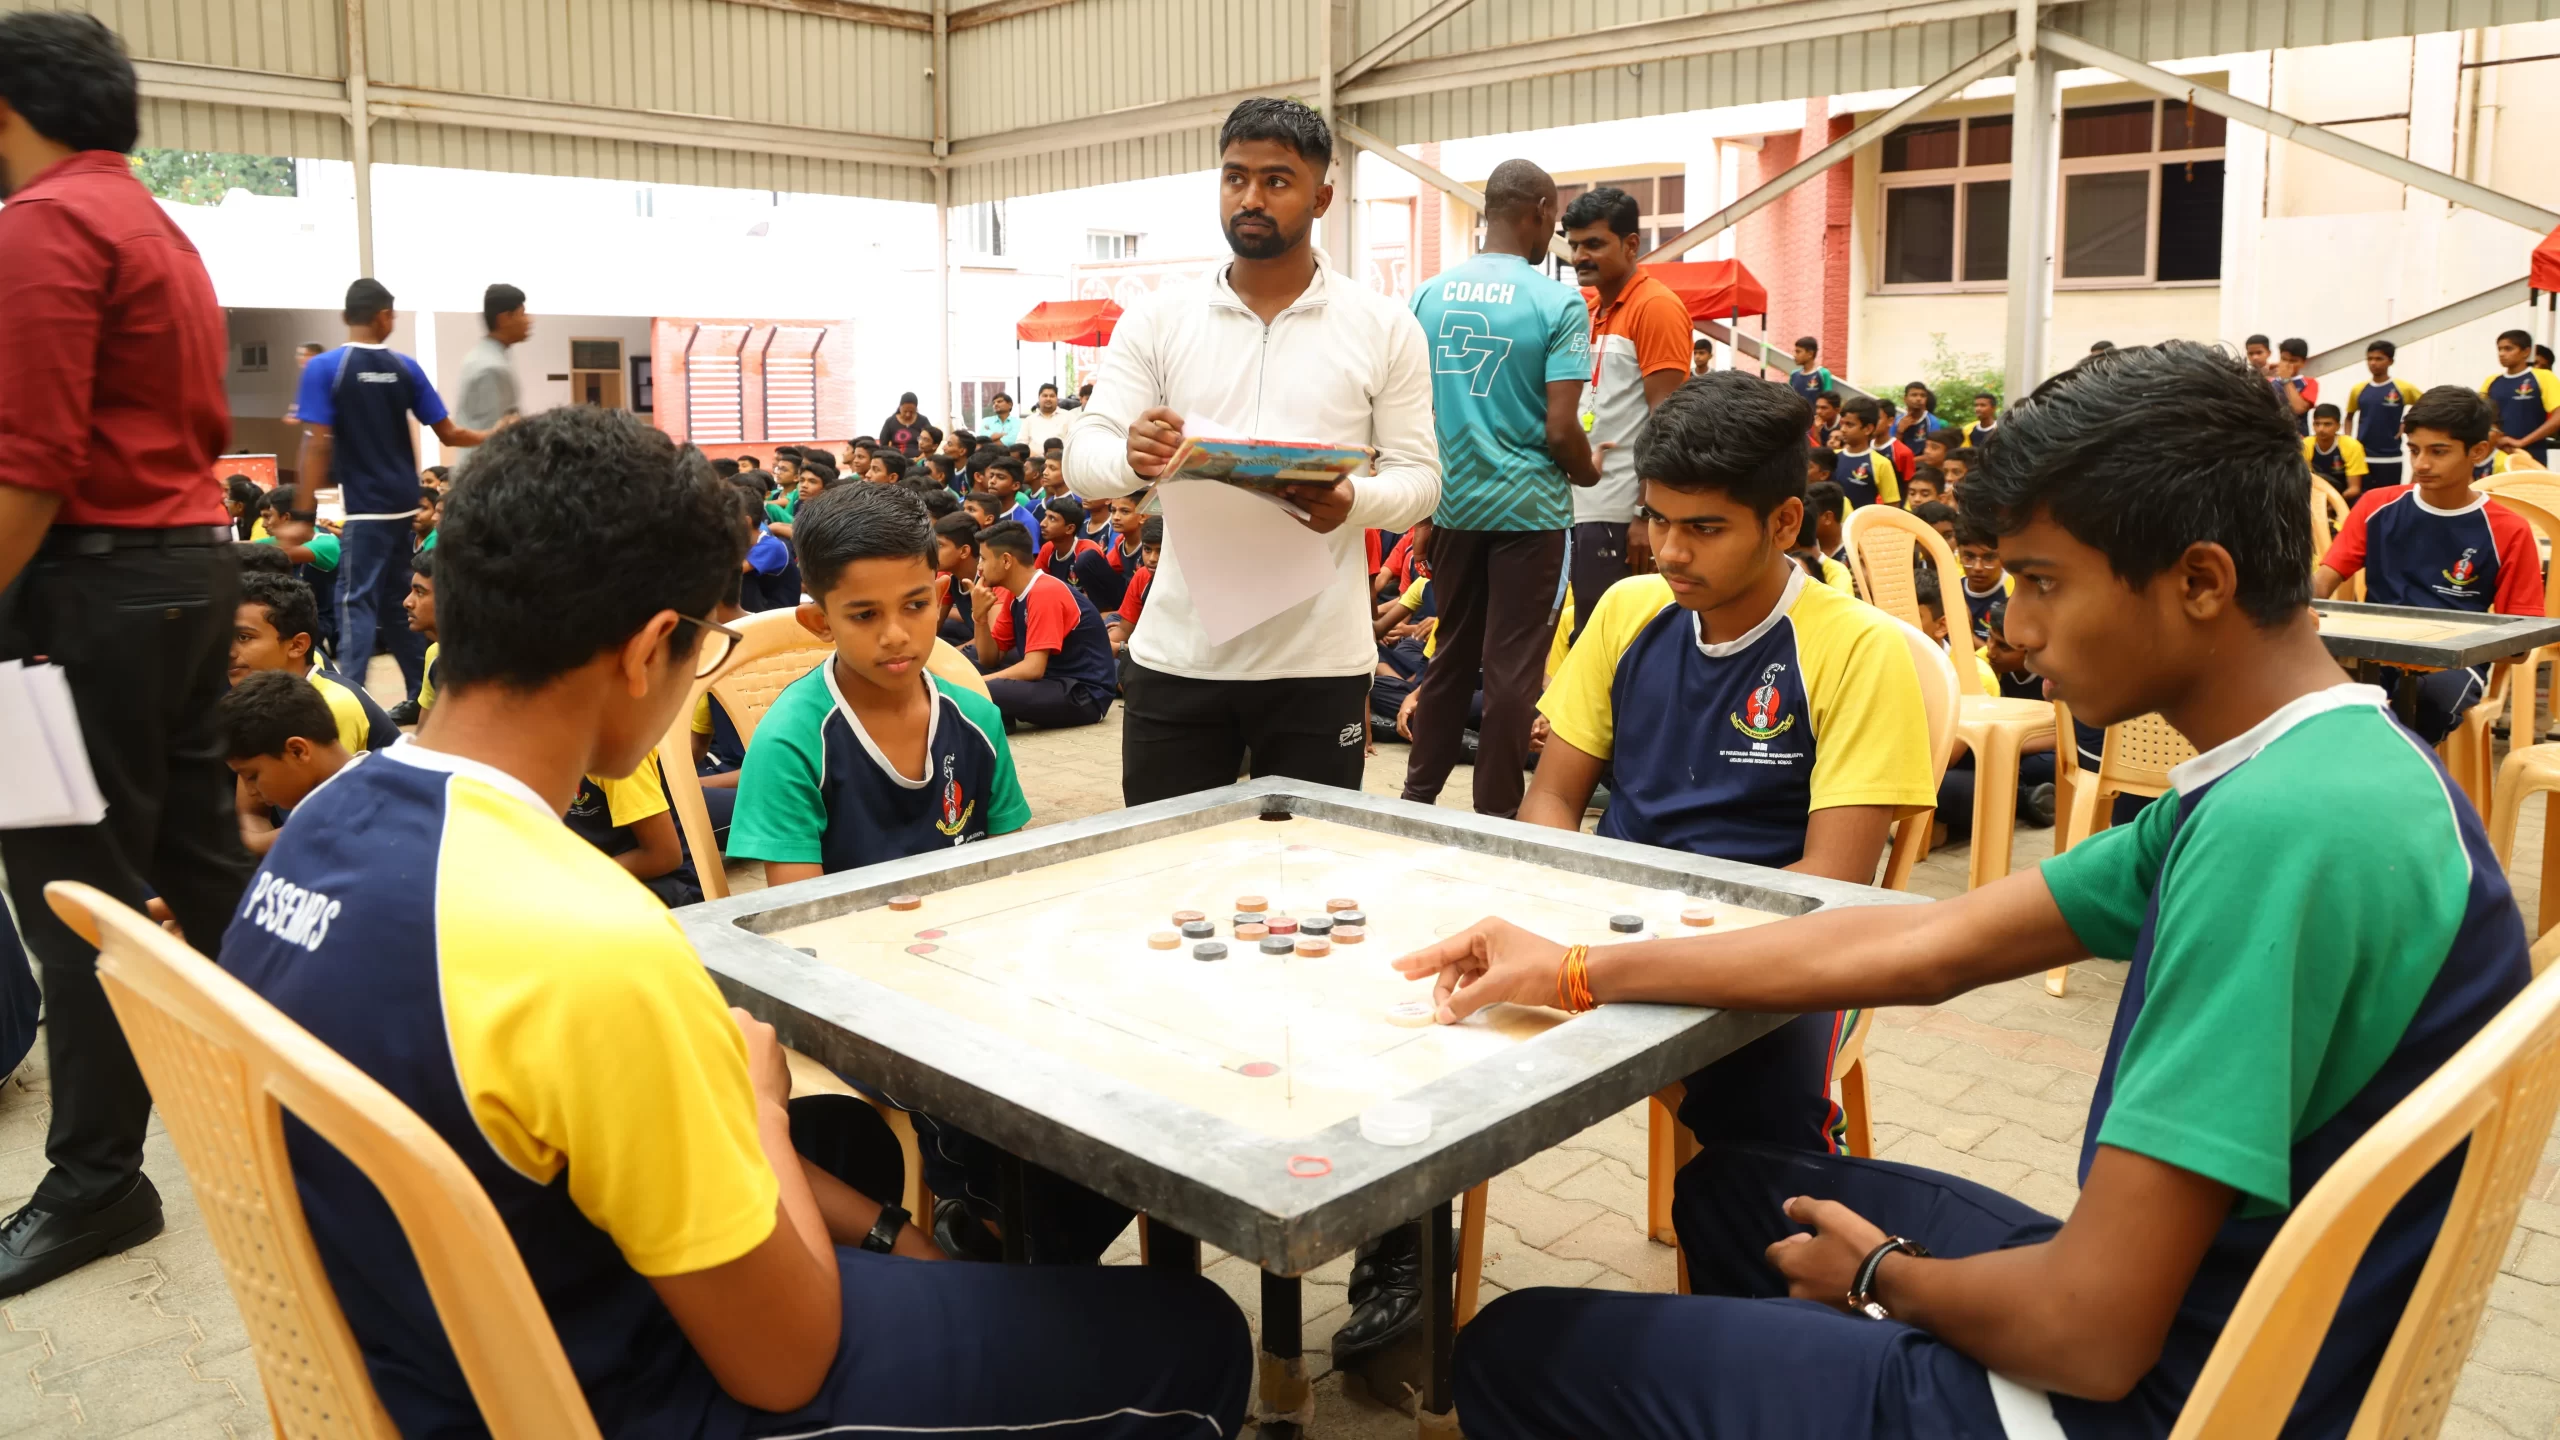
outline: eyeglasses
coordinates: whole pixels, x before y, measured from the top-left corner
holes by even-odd
[[[704,618],[679,614],[679,620],[696,626],[701,631],[696,647],[696,679],[706,678],[717,672],[736,646],[745,638],[732,628]]]

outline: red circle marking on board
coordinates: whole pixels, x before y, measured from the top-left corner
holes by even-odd
[[[1321,1178],[1330,1174],[1332,1167],[1329,1159],[1323,1156],[1297,1155],[1289,1158],[1286,1167],[1287,1173],[1294,1178]]]
[[[916,932],[918,940],[937,940],[944,937],[946,933],[943,929],[927,929]]]
[[[1248,1062],[1238,1068],[1238,1073],[1251,1078],[1265,1078],[1278,1074],[1279,1068],[1275,1063],[1264,1061]]]
[[[908,953],[921,956],[933,953],[939,948],[931,943],[921,943],[906,947]]]

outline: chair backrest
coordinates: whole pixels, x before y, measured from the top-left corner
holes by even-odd
[[[2313,565],[2315,570],[2347,519],[2351,508],[2342,496],[2327,483],[2315,477],[2310,485],[2313,545]]]
[[[1961,670],[1945,649],[1915,626],[1897,621],[1918,673],[1927,726],[1933,789],[1944,777],[1956,741],[1955,724],[1959,709],[1958,676]],[[1917,862],[1925,857],[1935,819],[1934,805],[1898,816],[1894,822],[1881,886],[1905,891]]]
[[[2533,527],[2545,545],[2560,546],[2560,480],[2547,472],[2508,473],[2478,485],[2501,505],[2520,515]],[[2560,567],[2546,567],[2545,615],[2560,615]]]
[[[2284,1425],[2356,1264],[2386,1213],[2455,1146],[2469,1141],[2460,1179],[2434,1246],[2366,1394],[2351,1434],[2362,1440],[2418,1440],[2438,1434],[2560,1101],[2560,973],[2545,971],[2467,1044],[2348,1149],[2295,1208],[2260,1262],[2190,1395],[2171,1440],[2222,1440],[2273,1436]]]
[[[2107,727],[2098,783],[2109,794],[2164,795],[2172,788],[2169,771],[2198,753],[2182,734],[2153,712]]]
[[[729,717],[743,743],[750,743],[757,723],[782,690],[813,668],[832,647],[799,623],[795,609],[785,608],[757,613],[734,623],[741,637],[707,686]]]
[[[1853,509],[1844,529],[1844,541],[1861,594],[1869,602],[1915,628],[1925,623],[1917,598],[1916,568],[1924,555],[1938,576],[1941,605],[1952,635],[1970,635],[1970,624],[1961,594],[1962,571],[1950,547],[1934,527],[1897,507],[1875,504]],[[1977,666],[1955,665],[1958,695],[1983,694]]]
[[[395,1440],[399,1433],[380,1403],[300,1209],[281,1122],[288,1110],[358,1167],[390,1206],[407,1237],[484,1421],[499,1440],[597,1437],[598,1429],[510,1234],[477,1181],[440,1136],[392,1094],[234,978],[141,915],[89,886],[58,881],[45,892],[62,921],[99,947],[98,974],[182,1160],[250,1338],[277,1432],[288,1440]]]

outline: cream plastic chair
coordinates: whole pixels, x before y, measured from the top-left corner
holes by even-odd
[[[2342,528],[2351,510],[2346,500],[2325,482],[2314,478],[2311,484],[2311,503],[2313,551],[2312,563],[2315,570]]]
[[[1648,1232],[1663,1244],[1678,1244],[1671,1218],[1673,1176],[1699,1148],[1675,1115],[1685,1095],[1685,1083],[1676,1083],[1655,1095],[1648,1104]],[[1920,678],[1929,732],[1933,787],[1942,779],[1957,742],[1954,730],[1959,675],[1962,670],[1932,638],[1906,622],[1900,628]],[[1836,1051],[1831,1081],[1839,1087],[1850,1153],[1863,1156],[1873,1153],[1863,1052],[1873,1012],[1853,1011],[1851,1027]],[[1935,817],[1935,808],[1913,809],[1895,820],[1879,885],[1906,892],[1915,864],[1926,852]]]
[[[2560,478],[2547,471],[2510,471],[2475,482],[2475,487],[2523,516],[2531,523],[2545,546],[2560,545]],[[2560,645],[2544,645],[2516,661],[2517,671],[2510,679],[2510,742],[2531,743],[2545,694],[2539,677],[2544,664],[2560,667]],[[2546,566],[2545,615],[2560,615],[2560,571]],[[2560,668],[2554,668],[2554,695],[2548,707],[2560,721]]]
[[[2537,794],[2545,797],[2545,830],[2540,878],[2536,936],[2549,935],[2560,920],[2560,742],[2520,746],[2510,751],[2500,771],[2495,787],[2495,801],[2489,824],[2494,853],[2502,866],[2512,874],[2515,834],[2525,804]]]
[[[2114,799],[2122,795],[2159,797],[2172,789],[2169,771],[2198,753],[2185,737],[2155,713],[2107,727],[2099,770],[2093,776],[2078,766],[2076,746],[2057,747],[2071,750],[2067,760],[2057,765],[2069,782],[2057,786],[2058,796],[2068,790],[2069,805],[2058,811],[2053,853],[2059,854],[2111,824]],[[2059,967],[2047,972],[2046,989],[2056,997],[2066,995],[2068,968]],[[2068,710],[2057,703],[2053,709],[2063,734],[2072,734]]]
[[[2354,1269],[2382,1219],[2415,1183],[2456,1147],[2468,1143],[2459,1181],[2436,1242],[2349,1432],[2361,1440],[2425,1440],[2439,1433],[2560,1101],[2560,975],[2547,971],[2340,1157],[2295,1208],[2262,1258],[2191,1393],[2170,1440],[2252,1440],[2276,1435],[2284,1425]]]
[[[1976,665],[1954,665],[1959,694],[1956,736],[1977,757],[1968,888],[1976,888],[2008,873],[2011,864],[2020,755],[2026,743],[2051,729],[2053,715],[2045,702],[1984,694]],[[1969,636],[1969,627],[1954,624],[1963,613],[1961,567],[1937,530],[1897,507],[1872,504],[1854,509],[1843,532],[1855,580],[1868,601],[1914,627],[1922,625],[1915,581],[1918,561],[1925,554],[1938,576],[1951,634]]]
[[[289,1111],[357,1166],[387,1201],[407,1238],[482,1417],[498,1440],[592,1440],[599,1432],[510,1234],[476,1179],[440,1136],[396,1097],[231,976],[144,917],[86,885],[57,882],[45,892],[62,921],[100,948],[97,973],[182,1160],[249,1336],[276,1435],[287,1440],[397,1440],[399,1433],[380,1402],[300,1208],[281,1122]]]

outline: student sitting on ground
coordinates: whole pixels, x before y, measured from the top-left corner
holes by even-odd
[[[401,738],[399,729],[369,694],[343,676],[316,663],[313,654],[317,625],[311,592],[299,579],[255,572],[242,575],[228,670],[232,685],[257,671],[282,671],[307,680],[328,705],[337,722],[340,740],[351,753],[386,747]]]
[[[418,507],[412,517],[413,539],[413,555],[431,553],[437,542],[438,515],[441,503],[441,490],[422,487]]]
[[[1838,511],[1845,501],[1838,486],[1827,479],[1808,485],[1803,518],[1790,554],[1810,575],[1845,595],[1855,595],[1854,574],[1844,560],[1835,557],[1823,543],[1826,531],[1836,546],[1840,524]],[[1819,467],[1826,475],[1829,469],[1817,460],[1808,469]]]
[[[568,828],[613,860],[669,908],[698,903],[704,897],[674,815],[654,748],[633,771],[619,777],[585,773],[563,818]]]
[[[352,756],[339,738],[336,718],[312,686],[283,671],[266,671],[247,675],[217,702],[216,717],[227,759],[237,778],[236,804],[243,844],[254,855],[266,855],[290,813],[310,792],[349,764]]]
[[[1943,474],[1944,459],[1962,442],[1961,432],[1949,426],[1942,429],[1933,429],[1924,436],[1920,445],[1916,447],[1914,462],[1915,474],[1921,467]]]
[[[978,572],[977,537],[982,527],[965,511],[933,521],[939,618],[937,628],[938,637],[956,647],[968,647],[974,642],[975,632],[970,593]]]
[[[2316,598],[2329,598],[2348,577],[2363,571],[2367,603],[2539,617],[2543,612],[2543,583],[2537,541],[2527,520],[2472,489],[2472,468],[2490,455],[2492,415],[2488,401],[2459,386],[2429,389],[2407,410],[2405,447],[2413,483],[2370,492],[2354,507],[2319,566],[2313,585]],[[2414,729],[2430,746],[2441,742],[2486,686],[2486,666],[2433,671],[2420,678]]]
[[[2302,438],[2302,453],[2313,474],[2351,503],[2361,497],[2370,474],[2366,453],[2359,440],[2341,433],[2342,415],[2337,405],[2324,402],[2313,408],[2311,434]]]
[[[1999,561],[1998,536],[1984,526],[1966,521],[1959,511],[1951,544],[1962,571],[1961,591],[1975,645],[1987,644],[1990,636],[1989,612],[2015,591],[2015,580],[2005,574]]]
[[[1853,506],[1901,503],[1900,471],[1891,455],[1883,447],[1884,412],[1872,397],[1855,396],[1843,404],[1837,428],[1837,457],[1831,479],[1841,487]]]
[[[1043,728],[1067,728],[1100,722],[1118,693],[1118,670],[1100,613],[1086,593],[1036,567],[1030,533],[1009,520],[989,528],[978,535],[978,579],[972,590],[973,656],[1007,725],[1029,724]]]
[[[1115,654],[1125,653],[1129,638],[1143,612],[1145,599],[1161,561],[1164,528],[1161,515],[1143,518],[1139,532],[1139,541],[1126,588],[1118,609],[1103,616]]]
[[[1947,453],[1940,467],[1944,482],[1945,493],[1944,498],[1953,503],[1966,475],[1979,463],[1979,452],[1969,445],[1961,445]]]
[[[904,479],[911,463],[909,458],[894,451],[883,450],[873,454],[859,474],[860,478],[870,483],[881,484],[894,484]]]
[[[442,603],[445,691],[425,735],[355,766],[308,799],[273,849],[222,946],[223,967],[390,1090],[460,1155],[506,1225],[602,1435],[704,1440],[852,1430],[1157,1437],[1237,1432],[1253,1374],[1246,1327],[1211,1281],[1150,1271],[905,1263],[938,1257],[920,1227],[795,1152],[788,1069],[770,1028],[726,1009],[701,961],[653,897],[558,823],[584,772],[629,773],[652,751],[727,638],[701,623],[744,555],[748,532],[706,462],[627,413],[560,406],[492,435],[450,505]],[[406,1435],[473,1433],[485,1427],[394,1216],[352,1164],[298,1126],[288,1139],[303,1215],[393,1424]],[[271,903],[274,895],[327,898],[325,929],[309,904]],[[1001,1343],[1001,1381],[976,1363]]]
[[[1951,549],[1955,548],[1957,512],[1954,507],[1941,501],[1932,500],[1911,506],[1912,515],[1937,531]]]
[[[1612,795],[1597,830],[1604,837],[1871,884],[1898,811],[1933,805],[1928,729],[1918,677],[1902,629],[1882,612],[1818,583],[1786,555],[1803,527],[1806,407],[1784,387],[1728,370],[1690,380],[1656,409],[1635,454],[1645,524],[1659,573],[1625,579],[1606,591],[1540,704],[1551,730],[1519,819],[1575,832],[1606,766]],[[1838,1146],[1841,1119],[1828,1094],[1836,1017],[1827,1010],[1793,1021],[1692,1077],[1682,1116],[1698,1134],[1821,1150]]]
[[[1042,571],[1081,590],[1099,611],[1117,608],[1126,579],[1112,567],[1101,543],[1082,535],[1088,513],[1082,501],[1072,495],[1062,495],[1046,501],[1038,534],[1041,541],[1033,563]]]
[[[1915,595],[1923,617],[1923,631],[1950,651],[1953,665],[1973,667],[1982,695],[2002,694],[2003,683],[1986,649],[1975,644],[1972,632],[1952,627],[1938,578],[1925,568],[1915,572]],[[2054,824],[2056,801],[2054,738],[2049,732],[2022,742],[2016,793],[2016,817],[2040,828]],[[1937,822],[1946,826],[1951,841],[1970,836],[1974,805],[1976,773],[1975,755],[1969,748],[1951,762],[1940,783],[1937,798]]]
[[[1944,499],[1943,474],[1937,467],[1923,462],[1915,466],[1901,486],[1903,507],[1915,511],[1923,504],[1939,502]]]
[[[1752,929],[1573,952],[1494,920],[1399,963],[1408,976],[1440,975],[1444,1021],[1505,1001],[1553,1004],[1561,971],[1597,1003],[1646,1001],[1795,1013],[1855,1005],[1926,1005],[2093,955],[2131,961],[2082,1140],[2078,1197],[2066,1223],[1984,1186],[1909,1165],[1712,1142],[1679,1176],[1675,1210],[1694,1296],[1532,1289],[1494,1300],[1460,1333],[1456,1401],[1468,1435],[2167,1436],[2286,1215],[2350,1146],[2525,987],[2528,945],[2505,875],[2463,793],[2390,717],[2381,691],[2346,683],[2307,604],[2311,530],[2297,436],[2250,369],[2206,348],[2175,342],[2091,356],[2016,405],[1966,490],[1966,515],[1994,530],[2019,590],[2005,612],[2009,636],[2075,711],[2102,726],[2156,711],[2198,747],[2161,802],[2036,867],[1922,908],[1844,907]],[[2289,1436],[2345,1436],[2427,1258],[2461,1166],[2443,1163],[2377,1221],[2283,1426]]]
[[[435,611],[435,588],[436,558],[432,552],[422,552],[413,558],[411,589],[404,602],[408,626],[427,640],[422,667],[422,681],[419,699],[420,725],[435,703],[435,687],[440,650]]]
[[[751,520],[755,521],[754,536],[743,564],[739,603],[748,614],[795,607],[799,602],[801,586],[800,571],[792,555],[789,537],[792,525],[770,520],[771,506],[762,507],[762,515],[746,482],[733,482]]]
[[[292,573],[309,587],[314,600],[316,655],[333,658],[337,651],[338,572],[341,554],[341,536],[318,527],[315,510],[303,508],[300,492],[293,486],[279,486],[261,499],[261,521],[265,534],[254,543],[278,549],[294,563]]]

